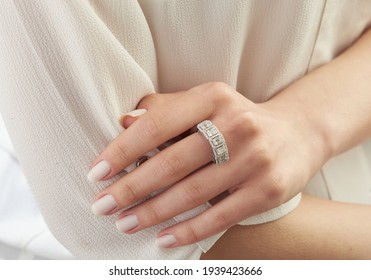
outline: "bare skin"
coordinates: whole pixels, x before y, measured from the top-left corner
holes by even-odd
[[[371,223],[366,222],[371,218],[371,206],[345,203],[324,200],[303,194],[302,202],[293,212],[278,220],[264,224],[252,226],[235,226],[228,230],[208,252],[202,255],[202,259],[327,259],[371,259]]]
[[[168,185],[173,186],[153,199],[122,213],[119,222],[136,221],[123,233],[131,234],[159,223],[197,206],[224,192],[230,194],[217,204],[198,216],[163,230],[159,233],[158,240],[171,239],[164,247],[176,247],[194,243],[233,226],[241,220],[276,207],[303,190],[306,184],[328,159],[357,145],[371,136],[371,31],[368,31],[342,54],[332,61],[298,80],[265,103],[256,104],[245,98],[227,85],[220,83],[205,84],[181,93],[155,94],[144,98],[137,107],[149,109],[144,115],[138,118],[101,153],[91,166],[103,162],[109,171],[98,179],[105,180],[117,174],[131,162],[146,152],[187,130],[206,119],[212,120],[223,134],[228,144],[231,160],[221,168],[209,163],[212,159],[205,140],[196,133],[181,140],[102,191],[96,199],[108,198],[115,203],[111,210],[99,214],[110,215],[135,202],[152,192]],[[346,235],[340,231],[330,234],[338,224],[352,232],[352,226],[346,227],[347,220],[340,219],[339,223],[333,224],[334,218],[338,219],[335,203],[319,203],[312,199],[304,199],[302,208],[313,203],[317,216],[294,219],[300,222],[308,221],[301,227],[293,226],[288,234],[289,242],[296,233],[301,243],[318,242],[317,249],[325,249],[322,256],[362,257],[362,244],[345,246],[342,252],[337,251],[334,240],[344,238],[343,245],[355,238],[352,234]],[[316,224],[325,217],[316,207],[329,204],[329,217],[324,220],[317,235],[307,238],[305,234],[316,229]],[[344,214],[355,211],[361,215],[348,214],[355,219],[349,222],[366,221],[368,216],[359,210],[364,207],[344,205]],[[244,233],[236,226],[227,235],[232,240]],[[309,249],[317,247],[308,245],[308,250],[295,253],[312,258],[317,255]],[[360,227],[355,235],[366,230],[361,222]],[[318,235],[331,240],[315,240]],[[283,221],[261,226],[280,225]],[[234,246],[240,246],[241,238]],[[351,255],[352,250],[358,252]]]

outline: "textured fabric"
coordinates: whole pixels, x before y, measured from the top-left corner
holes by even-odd
[[[330,160],[307,186],[307,192],[325,198],[346,202],[371,204],[371,148],[371,141],[368,142]],[[342,52],[364,32],[364,31],[371,26],[371,1],[365,0],[357,0],[353,1],[341,0],[339,1],[326,1],[326,5],[323,11],[322,21],[313,51],[312,58],[309,64],[309,71],[329,61]],[[357,93],[354,91],[354,98],[357,98]]]
[[[120,131],[117,119],[121,114],[132,110],[144,95],[151,92],[170,92],[187,89],[204,82],[221,81],[228,83],[246,97],[257,102],[267,100],[290,83],[304,75],[313,64],[312,69],[330,60],[357,38],[370,22],[371,16],[367,11],[359,18],[354,18],[359,9],[370,9],[370,1],[260,1],[223,1],[219,0],[191,1],[117,1],[14,1],[1,1],[0,82],[1,110],[22,166],[38,204],[50,229],[60,242],[76,256],[82,258],[101,258],[146,259],[167,258],[172,259],[199,258],[202,250],[207,251],[220,235],[186,247],[163,250],[154,245],[156,235],[162,228],[176,223],[174,219],[133,235],[124,235],[117,232],[114,222],[116,216],[99,218],[92,215],[90,207],[97,193],[119,177],[97,184],[90,184],[86,178],[90,163]],[[353,37],[348,40],[331,40],[324,50],[319,44],[326,41],[327,22],[323,17],[331,3],[331,8],[352,15],[348,27]],[[247,224],[263,222],[278,218],[292,210],[299,203],[297,196],[288,204],[249,220]],[[181,221],[206,209],[208,204],[176,218]],[[331,36],[342,36],[340,30],[334,30]],[[320,176],[320,180],[327,189],[324,178]],[[352,11],[343,8],[352,4]]]
[[[15,156],[14,151],[0,115],[0,258],[11,259],[23,258],[25,254],[33,258],[38,257],[46,258],[67,259],[72,257],[70,253],[52,236],[45,223],[32,197],[28,185],[17,160]]]

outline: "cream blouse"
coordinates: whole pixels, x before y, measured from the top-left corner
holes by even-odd
[[[28,1],[14,0],[0,2],[0,95],[1,99],[0,108],[22,166],[37,202],[50,229],[59,241],[77,257],[88,259],[190,259],[199,258],[202,252],[208,250],[221,235],[215,236],[193,245],[175,249],[159,249],[155,245],[156,234],[163,228],[198,214],[208,208],[206,204],[159,225],[132,235],[118,233],[114,225],[115,217],[94,217],[90,208],[96,194],[116,179],[96,184],[89,183],[86,178],[90,163],[121,131],[116,118],[133,109],[144,95],[153,92],[171,92],[188,89],[205,82],[224,81],[255,102],[263,102],[309,71],[329,61],[354,42],[371,24],[371,0],[317,0],[305,1],[289,0],[271,1],[267,0],[237,1],[208,0],[198,1],[169,0],[43,1]],[[326,198],[371,204],[370,187],[370,158],[364,145],[329,161],[307,187],[307,191]],[[301,198],[297,196],[285,204],[247,220],[242,224],[255,224],[277,219],[295,208]]]

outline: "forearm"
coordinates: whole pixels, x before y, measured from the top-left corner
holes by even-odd
[[[313,133],[308,130],[308,141],[314,136],[319,136],[315,141],[321,142],[323,149],[323,154],[326,159],[353,147],[371,136],[371,33],[371,29],[347,50],[331,62],[310,73],[290,86],[268,102],[267,105],[279,108],[293,117],[301,120],[300,125],[309,125]]]
[[[256,226],[236,226],[230,229],[214,246],[210,251],[203,255],[203,259],[371,259],[371,241],[369,237],[371,230],[371,224],[363,222],[369,219],[371,212],[371,206],[348,204],[324,200],[304,195],[301,203],[292,213],[276,221]]]

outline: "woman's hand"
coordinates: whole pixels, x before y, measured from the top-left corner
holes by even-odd
[[[314,129],[303,115],[294,110],[284,111],[270,103],[256,104],[250,101],[224,83],[217,82],[200,85],[185,92],[170,94],[155,94],[145,97],[138,107],[147,109],[146,113],[136,119],[132,117],[123,120],[129,128],[118,136],[101,154],[95,161],[89,177],[98,180],[106,180],[119,173],[138,158],[169,140],[193,128],[199,123],[208,119],[217,127],[224,137],[229,150],[230,160],[222,165],[214,165],[210,144],[201,133],[193,133],[163,150],[131,172],[120,179],[99,194],[93,208],[97,214],[110,215],[137,202],[153,192],[168,186],[173,185],[157,196],[121,213],[117,225],[120,231],[130,234],[160,223],[206,202],[224,192],[229,194],[198,216],[165,229],[159,233],[158,244],[163,247],[175,247],[194,243],[227,229],[244,219],[271,209],[287,201],[301,191],[313,174],[319,169],[326,159],[325,147]]]

